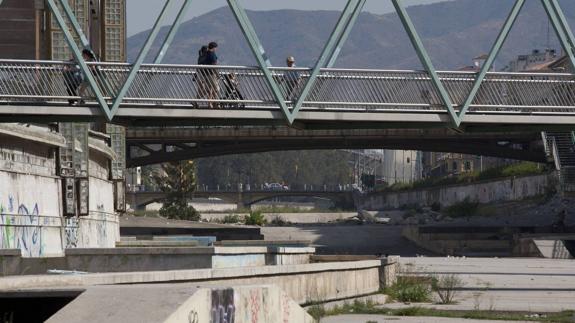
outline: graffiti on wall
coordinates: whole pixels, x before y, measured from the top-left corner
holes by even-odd
[[[41,228],[39,207],[37,203],[33,203],[29,205],[15,203],[14,196],[9,196],[6,204],[0,203],[0,249],[20,249],[23,256],[34,257],[41,256],[43,253],[42,232]]]
[[[68,217],[70,218],[66,218],[65,225],[65,248],[76,248],[78,245],[78,237],[79,219],[76,217]]]
[[[211,295],[211,318],[210,323],[234,323],[235,319],[234,289],[224,289],[222,290],[212,290]]]

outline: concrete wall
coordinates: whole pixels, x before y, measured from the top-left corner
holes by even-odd
[[[84,247],[114,247],[115,241],[119,240],[119,222],[114,210],[113,184],[107,180],[109,156],[91,150],[90,171],[90,208],[89,216],[77,218],[63,218],[62,180],[57,174],[57,155],[58,147],[64,144],[64,138],[57,133],[51,132],[48,128],[30,125],[2,124],[0,128],[0,249],[20,249],[23,257],[54,257],[63,256],[65,248]]]
[[[404,205],[414,205],[429,206],[435,203],[439,203],[443,207],[449,206],[462,201],[466,198],[482,203],[489,203],[502,201],[519,200],[526,198],[544,194],[547,188],[554,183],[552,175],[545,174],[543,175],[519,177],[493,181],[476,183],[464,185],[456,185],[400,192],[373,193],[361,198],[360,207],[367,210],[384,210],[397,209]]]
[[[220,285],[225,284],[226,286],[275,284],[299,304],[308,304],[319,301],[324,302],[373,294],[380,290],[381,279],[386,279],[380,275],[381,267],[387,264],[385,260],[369,260],[366,261],[279,266],[267,266],[253,267],[164,271],[146,272],[114,273],[106,273],[75,275],[51,275],[0,277],[0,290],[5,292],[31,288],[39,289],[57,287],[61,290],[70,289],[76,290],[80,287],[98,285],[161,283],[188,283],[192,286],[203,285]]]
[[[61,187],[60,180],[56,175],[56,163],[55,159],[56,147],[9,136],[0,136],[0,249],[9,249],[16,248],[22,250],[22,255],[28,257],[51,256],[61,254],[62,250],[61,234],[62,220],[60,216],[62,209]]]
[[[0,255],[0,276],[6,276],[42,274],[51,269],[69,271],[96,272],[116,272],[178,270],[200,269],[207,268],[240,268],[273,265],[296,265],[309,263],[310,257],[315,252],[315,248],[299,247],[173,247],[134,247],[130,248],[120,248],[66,249],[65,257],[53,257],[48,259],[28,258],[22,258],[16,249],[3,251]]]
[[[89,171],[89,215],[77,218],[70,218],[66,220],[65,237],[65,244],[66,248],[111,248],[115,247],[115,243],[120,240],[119,225],[119,220],[114,208],[114,183],[108,180],[109,165],[109,157],[93,149],[90,152]]]
[[[88,322],[129,323],[179,323],[183,322],[196,323],[210,322],[217,323],[311,323],[315,322],[311,316],[285,293],[275,286],[241,286],[229,287],[225,285],[209,288],[204,288],[197,286],[191,287],[185,284],[171,284],[166,285],[108,286],[91,287],[50,318],[47,322],[62,323]]]

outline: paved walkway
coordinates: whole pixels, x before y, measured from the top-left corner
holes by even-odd
[[[432,274],[436,275],[455,274],[464,281],[464,285],[456,300],[459,304],[451,305],[421,305],[440,309],[465,310],[481,309],[486,310],[544,312],[570,310],[575,310],[575,260],[536,259],[488,258],[442,258],[421,257],[417,258],[400,258],[402,269],[421,274]],[[386,304],[386,307],[397,308],[409,305],[397,304]]]
[[[358,323],[375,322],[379,323],[388,322],[417,323],[458,323],[456,322],[475,323],[495,322],[500,323],[515,323],[526,322],[524,321],[502,321],[480,320],[473,320],[457,318],[426,317],[394,317],[378,315],[339,315],[341,316],[336,316],[324,318],[319,322],[324,323]]]
[[[264,227],[260,230],[264,235],[266,240],[306,240],[311,241],[318,249],[318,253],[329,254],[377,255],[378,254],[386,254],[406,256],[415,256],[419,254],[429,254],[429,252],[422,249],[401,236],[402,226],[393,226],[373,224],[355,225],[351,224],[343,225],[328,225],[302,225],[286,227]]]

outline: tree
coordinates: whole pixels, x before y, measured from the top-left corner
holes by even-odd
[[[163,164],[160,172],[155,174],[155,181],[158,185],[160,190],[166,194],[166,198],[162,207],[159,212],[162,217],[173,219],[196,221],[200,220],[200,215],[193,207],[188,205],[188,199],[195,188],[196,183],[195,174],[195,166],[193,161],[182,161],[180,162],[171,162]]]

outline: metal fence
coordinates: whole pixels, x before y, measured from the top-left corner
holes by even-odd
[[[121,105],[155,106],[173,106],[194,108],[263,109],[280,109],[260,69],[255,67],[176,65],[143,65]],[[416,71],[323,69],[304,103],[304,109],[379,111],[388,110],[441,111],[446,110],[441,99],[426,72]],[[573,74],[527,73],[505,73],[493,72],[488,74],[470,108],[471,112],[491,111],[575,113],[575,78]],[[82,78],[74,63],[48,61],[0,60],[0,103],[34,102],[39,103],[60,103],[72,100],[78,104],[95,102],[89,86],[82,94]],[[131,65],[123,63],[89,63],[90,70],[107,100],[111,101],[115,97],[128,75]],[[291,107],[299,96],[310,74],[310,68],[272,68],[273,77],[279,85],[287,104]],[[457,109],[464,103],[474,82],[475,72],[439,72],[440,77]]]

